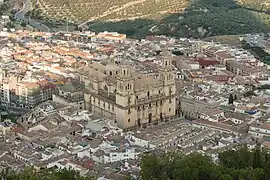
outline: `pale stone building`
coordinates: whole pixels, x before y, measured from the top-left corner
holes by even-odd
[[[220,104],[217,102],[212,102],[214,101],[209,102],[202,100],[198,100],[193,98],[181,97],[180,98],[180,105],[182,114],[185,118],[196,119],[200,118],[200,116],[201,114],[209,111],[209,110],[213,110],[218,109],[218,108]]]
[[[106,117],[114,120],[120,128],[126,129],[144,127],[164,121],[173,116],[175,116],[175,93],[176,91],[174,66],[172,64],[172,53],[166,52],[161,55],[161,65],[155,65],[149,72],[141,71],[134,64],[126,63],[117,64],[113,62],[101,63],[94,63],[87,67],[82,67],[77,70],[81,81],[85,84],[85,88],[89,91],[85,95],[86,108],[90,110],[95,114],[102,117]],[[139,65],[141,68],[142,64]]]
[[[52,100],[57,103],[62,104],[67,106],[71,106],[75,109],[77,110],[81,110],[85,108],[84,105],[84,94],[81,87],[80,87],[78,83],[74,81],[75,82],[68,82],[63,85],[58,87],[52,96]]]

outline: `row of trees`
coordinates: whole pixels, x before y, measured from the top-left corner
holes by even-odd
[[[262,47],[257,46],[253,46],[246,42],[247,41],[243,41],[241,42],[243,49],[250,51],[255,57],[259,59],[263,62],[269,65],[270,65],[270,54],[265,51]]]
[[[240,147],[235,150],[228,150],[223,152],[219,154],[219,159],[217,162],[213,162],[213,159],[208,156],[203,155],[194,153],[188,155],[184,155],[180,153],[168,153],[158,156],[151,154],[145,155],[142,159],[142,163],[141,180],[163,180],[167,179],[174,180],[270,180],[270,154],[257,148],[251,151],[246,147]]]
[[[61,170],[49,169],[43,169],[38,171],[31,167],[28,167],[23,170],[24,171],[20,171],[16,172],[8,169],[4,169],[1,173],[0,176],[2,180],[90,180],[94,178],[92,178],[80,176],[79,172],[78,172],[74,170],[69,170],[65,169]]]

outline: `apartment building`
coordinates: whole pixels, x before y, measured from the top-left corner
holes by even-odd
[[[84,83],[87,90],[89,91],[85,95],[86,108],[90,110],[97,115],[114,119],[119,128],[128,129],[136,127],[142,127],[146,128],[149,125],[156,124],[161,121],[164,121],[170,117],[175,116],[175,94],[176,90],[175,83],[175,75],[176,73],[172,64],[172,54],[167,52],[161,55],[161,65],[156,65],[147,73],[139,70],[139,67],[127,63],[117,64],[111,62],[104,65],[100,63],[95,63],[87,67],[83,67],[79,69],[80,80]]]
[[[47,100],[51,97],[50,89],[50,88],[43,89],[38,83],[26,82],[18,82],[15,91],[15,96],[17,96],[17,105],[22,108],[27,108],[31,109],[37,106],[38,104]],[[49,93],[50,95],[48,95]]]
[[[1,93],[0,91],[1,102],[1,106],[7,107],[13,107],[31,109],[35,107],[40,103],[45,101],[49,99],[51,99],[53,90],[54,90],[54,86],[46,81],[47,82],[41,81],[33,82],[21,81],[21,79],[15,76],[10,75],[12,76],[8,77],[5,77],[7,78],[3,79],[0,85]]]

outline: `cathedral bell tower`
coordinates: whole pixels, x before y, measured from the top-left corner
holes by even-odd
[[[172,65],[173,60],[172,53],[170,51],[166,50],[161,53],[162,59],[160,70],[161,74],[161,76],[163,79],[164,85],[174,84],[175,82],[175,73],[177,72],[175,72],[173,64]]]
[[[117,85],[116,102],[117,106],[116,111],[116,118],[118,127],[125,129],[136,126],[135,125],[136,113],[134,105],[135,104],[134,85],[134,79],[132,76],[131,71],[131,67],[129,66],[122,66],[119,74],[117,78]]]

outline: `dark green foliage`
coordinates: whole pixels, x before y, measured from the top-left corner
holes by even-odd
[[[239,147],[234,150],[227,150],[219,154],[219,161],[215,164],[210,157],[195,153],[184,155],[176,153],[170,154],[165,154],[160,156],[152,155],[145,155],[142,159],[142,163],[141,180],[168,180],[166,179],[174,180],[269,180],[270,174],[270,167],[269,154],[265,151],[258,148],[251,151],[245,146],[243,147]]]
[[[255,91],[249,91],[244,93],[244,97],[256,96],[257,95],[253,92]]]
[[[232,94],[230,94],[228,104],[233,104],[234,99]]]
[[[265,50],[260,47],[256,46],[252,46],[247,43],[244,41],[243,40],[242,45],[243,49],[250,51],[256,58],[261,60],[263,62],[269,65],[270,63],[270,54],[268,54]]]
[[[8,169],[3,170],[1,173],[1,179],[10,180],[91,180],[91,178],[85,177],[80,176],[79,172],[73,170],[69,170],[65,169],[56,171],[57,170],[51,169],[43,169],[38,171],[31,167],[28,167],[23,170],[24,171],[16,172],[12,171]]]
[[[262,85],[256,89],[262,90],[265,89],[270,89],[270,84],[266,84]]]
[[[24,27],[28,26],[27,25],[27,23],[25,22],[21,22],[21,26]]]
[[[210,36],[227,35],[234,35],[252,33],[269,32],[270,26],[270,15],[266,12],[270,12],[269,8],[262,6],[264,0],[242,0],[243,4],[237,2],[240,1],[228,0],[196,0],[190,2],[184,13],[167,14],[163,19],[159,20],[138,19],[133,21],[107,22],[94,22],[89,25],[90,30],[101,31],[107,30],[110,31],[117,31],[122,33],[126,33],[129,37],[138,38],[142,38],[148,35],[154,34],[155,35],[162,35],[180,37],[190,37],[201,38]],[[197,28],[204,28],[205,33],[200,33]],[[154,26],[156,26],[153,32],[148,31]],[[142,24],[142,26],[138,25]]]

